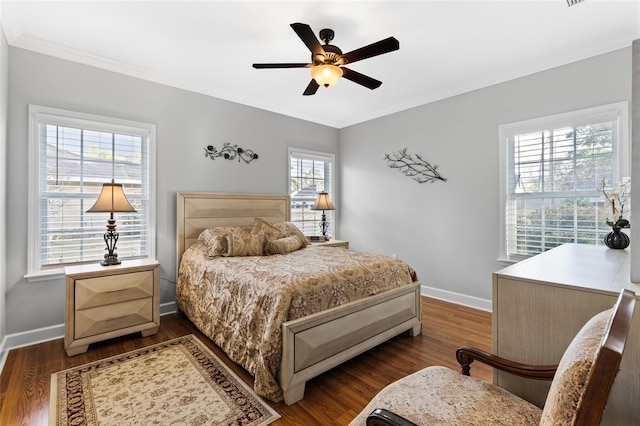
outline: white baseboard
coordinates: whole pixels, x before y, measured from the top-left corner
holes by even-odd
[[[492,312],[492,301],[490,300],[467,295],[422,285],[421,288],[421,294],[425,296],[473,308],[485,311]]]
[[[0,373],[1,373],[10,350],[32,345],[48,341],[59,339],[64,337],[64,324],[57,325],[6,335],[0,344]],[[492,301],[449,291],[426,286],[421,286],[421,294],[425,296],[442,300],[485,311],[492,312]],[[177,308],[174,302],[169,302],[160,305],[160,315],[165,315],[177,312]]]
[[[166,315],[170,314],[175,313],[177,312],[177,308],[175,303],[173,300],[172,302],[168,302],[160,305],[160,315]]]
[[[0,344],[0,373],[1,373],[10,350],[33,345],[53,340],[64,338],[64,324],[60,324],[6,335]],[[160,305],[160,316],[177,312],[175,302],[169,302]]]
[[[0,373],[1,373],[4,366],[5,365],[8,354],[8,350],[5,350],[6,344],[6,336],[5,336],[0,343]]]

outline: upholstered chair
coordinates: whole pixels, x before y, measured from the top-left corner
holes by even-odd
[[[457,358],[462,368],[462,374],[444,367],[428,367],[395,382],[382,389],[352,422],[352,426],[407,425],[453,426],[460,425],[540,425],[545,426],[598,425],[619,366],[634,309],[635,293],[623,289],[614,308],[594,315],[574,338],[557,366],[530,366],[507,360],[473,348],[466,347],[458,349]],[[470,364],[475,360],[521,376],[553,381],[543,409],[536,406],[499,387],[469,376]]]

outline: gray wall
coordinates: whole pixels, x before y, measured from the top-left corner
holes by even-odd
[[[0,342],[4,339],[6,331],[5,328],[5,302],[6,280],[6,215],[7,173],[7,113],[8,91],[8,47],[4,32],[0,23]],[[0,350],[2,349],[2,344],[0,343]]]
[[[24,278],[27,262],[27,180],[28,150],[27,105],[33,104],[156,124],[157,133],[156,198],[157,213],[156,217],[157,257],[160,263],[161,303],[173,302],[175,294],[175,193],[180,190],[265,193],[287,193],[288,146],[337,154],[338,131],[332,128],[146,81],[15,48],[9,47],[8,157],[7,219],[10,226],[7,233],[7,274],[6,315],[7,333],[15,333],[64,323],[65,292],[63,279],[29,283]],[[220,148],[225,141],[255,150],[261,157],[249,165],[220,159],[212,161],[204,156],[204,147],[210,144]]]
[[[35,104],[152,123],[157,125],[157,256],[161,265],[161,303],[173,302],[175,273],[175,192],[185,190],[284,193],[287,189],[287,146],[338,153],[338,228],[340,239],[349,239],[352,249],[399,256],[415,268],[428,294],[478,306],[491,306],[491,273],[503,266],[497,259],[499,246],[498,126],[505,123],[631,99],[631,48],[622,50],[433,103],[339,130],[268,112],[14,48],[9,48],[9,76],[7,181],[7,232],[6,319],[7,333],[16,333],[64,323],[64,284],[62,280],[28,283],[24,278],[27,261],[27,104]],[[420,185],[388,167],[382,155],[405,148],[438,165],[447,182]],[[259,152],[260,159],[250,165],[205,159],[203,147],[209,144],[221,146],[223,142],[237,143]]]
[[[491,274],[505,265],[497,260],[499,253],[499,195],[498,126],[502,124],[631,99],[631,47],[418,107],[340,130],[339,141],[342,177],[339,230],[341,238],[350,240],[350,248],[390,255],[395,253],[415,268],[423,286],[429,287],[427,293],[470,304],[481,305],[491,299]],[[389,168],[382,155],[405,148],[411,153],[422,154],[424,159],[439,166],[438,171],[449,181],[419,184]]]

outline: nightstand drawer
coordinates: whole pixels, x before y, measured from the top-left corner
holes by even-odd
[[[158,273],[159,269],[158,262],[153,259],[124,260],[121,264],[104,267],[100,264],[87,264],[65,267],[66,285],[65,333],[64,344],[68,357],[86,352],[90,344],[119,336],[140,332],[143,337],[149,336],[157,332],[160,321],[160,299]]]
[[[153,286],[154,280],[153,271],[142,271],[128,274],[98,277],[94,278],[75,280],[75,309],[83,309],[137,299],[151,297],[153,296]]]
[[[153,321],[153,297],[147,297],[147,298],[79,310],[75,311],[75,339],[82,338]]]

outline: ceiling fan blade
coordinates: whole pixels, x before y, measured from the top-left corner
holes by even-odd
[[[296,33],[309,49],[312,53],[314,60],[317,55],[325,56],[325,52],[323,48],[318,40],[314,34],[310,26],[306,24],[300,23],[289,24]]]
[[[303,95],[307,96],[315,94],[319,87],[318,83],[313,79],[312,78],[309,84],[303,93]]]
[[[399,49],[399,41],[393,37],[388,38],[341,55],[340,58],[346,59],[345,63],[351,63],[389,52],[394,51]]]
[[[313,65],[309,63],[253,63],[253,67],[257,69],[280,68],[299,68],[310,67]]]
[[[372,90],[378,88],[382,83],[381,81],[377,80],[365,75],[349,69],[344,67],[340,67],[343,71],[343,75],[342,77],[364,86]]]

